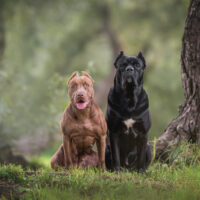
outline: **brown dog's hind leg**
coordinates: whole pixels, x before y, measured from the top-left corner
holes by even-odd
[[[86,169],[88,169],[88,167],[92,167],[94,168],[98,167],[99,161],[98,154],[97,152],[92,150],[90,154],[86,154],[82,155],[79,157],[79,161],[78,166],[80,166]],[[65,167],[64,156],[64,152],[63,145],[61,145],[57,151],[53,156],[51,159],[51,168],[56,170],[57,168],[61,167]]]
[[[64,152],[63,145],[61,145],[58,149],[56,153],[55,153],[51,159],[51,167],[52,169],[56,169],[60,167],[64,167],[65,166],[64,163]]]
[[[92,167],[94,168],[98,167],[99,160],[98,155],[98,153],[97,152],[92,150],[90,154],[85,154],[81,156],[80,155],[79,162],[79,166],[84,167],[82,168],[88,169],[88,167]]]

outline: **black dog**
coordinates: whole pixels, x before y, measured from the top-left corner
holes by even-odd
[[[151,121],[150,114],[148,109],[149,105],[148,97],[143,87],[143,73],[146,66],[145,60],[141,52],[136,56],[125,56],[122,51],[117,58],[114,64],[117,71],[115,76],[114,83],[114,87],[110,89],[108,97],[108,102],[106,118],[109,132],[109,135],[107,139],[106,158],[106,165],[107,169],[113,170],[113,169],[118,171],[122,168],[126,168],[139,171],[140,172],[145,172],[151,161],[151,153],[150,148],[147,144],[148,136],[148,131],[151,125]]]

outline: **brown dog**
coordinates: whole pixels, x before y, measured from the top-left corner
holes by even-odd
[[[71,102],[64,112],[62,121],[61,122],[61,127],[63,134],[63,145],[60,146],[58,150],[54,155],[51,160],[51,167],[55,169],[60,166],[64,166],[67,168],[71,167],[75,168],[81,166],[85,168],[89,166],[96,167],[100,165],[103,171],[105,168],[105,141],[107,129],[106,120],[105,122],[104,116],[101,110],[94,101],[94,97],[93,80],[87,72],[82,72],[83,76],[79,76],[77,72],[74,72],[70,78],[68,82],[68,92]],[[95,142],[97,146],[98,154],[93,149]]]

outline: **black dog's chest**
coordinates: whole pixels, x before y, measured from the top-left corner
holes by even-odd
[[[122,134],[124,135],[131,136],[135,138],[139,137],[138,136],[138,132],[134,126],[136,124],[136,120],[134,120],[131,118],[127,119],[122,121],[123,127],[123,129]]]

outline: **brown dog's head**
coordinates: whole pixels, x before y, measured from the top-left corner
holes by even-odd
[[[83,110],[83,109],[87,108],[91,101],[92,99],[93,101],[94,95],[93,82],[94,82],[90,75],[85,72],[82,72],[83,76],[79,76],[78,72],[74,72],[68,81],[68,93],[72,104],[79,110]]]

